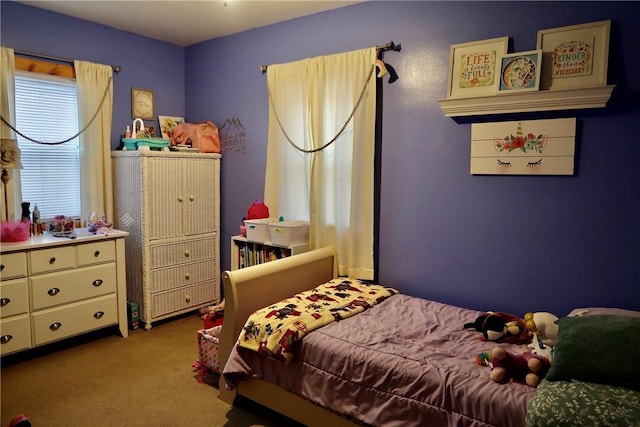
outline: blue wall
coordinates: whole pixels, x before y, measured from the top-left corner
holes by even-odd
[[[228,119],[238,119],[245,127],[244,149],[225,150],[222,165],[222,268],[229,268],[229,240],[252,201],[262,197],[265,166],[268,104],[265,80],[258,66],[396,42],[403,44],[401,53],[386,53],[385,60],[395,68],[401,78],[391,85],[384,79],[384,110],[381,164],[379,281],[396,287],[405,293],[482,310],[501,310],[521,315],[526,311],[551,311],[561,316],[576,306],[612,306],[640,310],[640,153],[639,134],[640,64],[636,48],[640,35],[640,2],[381,2],[375,1],[343,8],[182,48],[18,4],[2,2],[2,45],[19,49],[124,66],[122,75],[117,77],[114,124],[130,122],[130,85],[155,89],[159,114],[183,115],[191,122],[209,119],[221,126]],[[578,117],[575,176],[473,176],[469,174],[470,122],[487,118],[456,120],[442,116],[437,100],[445,98],[450,44],[509,35],[511,52],[535,49],[538,29],[612,19],[608,83],[617,85],[607,108],[566,112],[505,115],[491,120]],[[26,25],[49,26],[53,38],[34,38]]]

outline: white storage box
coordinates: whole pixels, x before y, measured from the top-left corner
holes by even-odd
[[[268,242],[270,239],[270,235],[268,225],[267,224],[276,220],[273,218],[263,218],[265,219],[260,219],[244,220],[245,225],[246,229],[246,234],[247,240],[258,242]]]
[[[271,241],[274,244],[284,246],[290,246],[308,243],[309,237],[309,223],[302,221],[280,221],[278,222],[272,222],[268,224]]]

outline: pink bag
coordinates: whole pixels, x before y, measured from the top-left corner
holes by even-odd
[[[221,153],[221,148],[218,128],[212,121],[204,121],[206,122],[196,124],[190,123],[185,123],[178,125],[174,128],[171,141],[171,145],[190,145],[194,148],[198,148],[200,152],[207,153]]]

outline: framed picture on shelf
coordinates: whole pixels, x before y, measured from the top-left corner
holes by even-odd
[[[497,72],[499,71],[497,66],[499,57],[507,53],[508,45],[508,36],[497,38],[451,45],[450,56],[447,98],[460,98],[491,95],[495,94]]]
[[[140,118],[144,120],[153,120],[155,116],[154,107],[154,94],[152,90],[133,87],[131,89],[132,117],[133,119]]]
[[[171,139],[173,135],[173,129],[178,125],[184,123],[184,118],[180,117],[164,116],[158,116],[159,123],[162,139]]]
[[[563,89],[584,87],[607,86],[607,76],[610,26],[611,20],[590,23],[549,29],[537,31],[537,49],[541,49],[543,53],[541,80],[540,89]]]
[[[526,91],[537,91],[539,88],[541,65],[542,53],[541,49],[529,51],[507,54],[500,57],[498,79],[496,79],[496,85],[497,93],[508,93]]]

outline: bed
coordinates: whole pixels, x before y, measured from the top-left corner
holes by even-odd
[[[354,426],[358,425],[411,426],[437,425],[458,426],[524,426],[527,403],[536,390],[526,385],[513,382],[498,384],[489,380],[489,368],[476,364],[478,353],[490,351],[496,344],[481,341],[475,331],[465,330],[462,325],[475,319],[481,312],[399,294],[392,296],[363,312],[306,334],[295,358],[286,365],[235,345],[246,320],[255,311],[298,293],[311,289],[336,277],[336,255],[331,246],[249,268],[224,272],[223,278],[226,307],[219,349],[223,374],[220,379],[220,398],[231,405],[237,397],[244,397],[268,407],[306,425]],[[523,345],[499,344],[514,352],[521,352]]]

